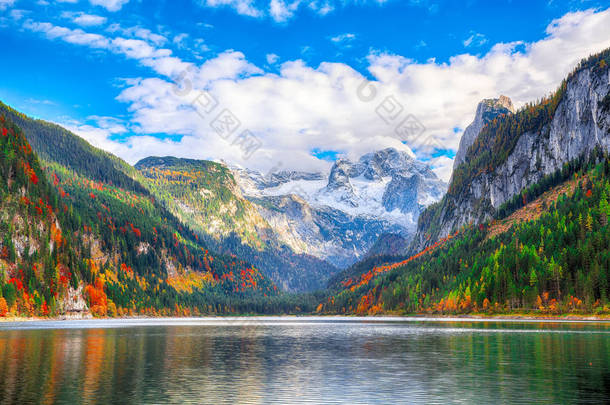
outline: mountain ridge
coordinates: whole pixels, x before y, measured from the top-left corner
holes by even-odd
[[[274,173],[264,176],[256,171],[238,168],[232,169],[245,197],[257,204],[261,213],[295,251],[305,248],[319,258],[328,260],[338,267],[345,268],[362,258],[381,235],[388,233],[400,234],[408,240],[414,231],[417,217],[424,207],[440,198],[446,186],[431,170],[427,165],[414,159],[411,155],[392,148],[387,148],[379,151],[367,153],[354,162],[347,159],[339,159],[333,165],[326,179],[321,173],[300,173],[296,175],[283,171],[282,181],[268,181],[276,178]],[[283,212],[282,207],[293,207]]]
[[[222,163],[201,160],[170,157],[148,157],[138,162],[135,166],[143,177],[149,180],[146,184],[150,192],[158,198],[169,211],[196,230],[205,241],[217,251],[236,253],[252,262],[270,277],[286,291],[310,291],[322,288],[328,278],[338,270],[324,261],[300,251],[295,251],[278,236],[256,205],[243,197],[232,172]]]
[[[410,249],[411,253],[419,251],[459,228],[470,223],[481,223],[493,217],[498,208],[522,190],[540,181],[543,177],[559,170],[570,161],[586,154],[598,146],[605,150],[610,149],[610,111],[604,107],[610,91],[608,63],[610,59],[610,49],[582,61],[563,82],[555,93],[539,102],[527,105],[515,113],[500,115],[487,123],[467,151],[465,161],[458,165],[452,176],[448,191],[441,201],[427,209],[420,218],[416,235]]]

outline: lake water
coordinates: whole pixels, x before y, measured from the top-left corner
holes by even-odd
[[[601,403],[610,401],[610,323],[587,323],[408,320],[401,318],[233,318],[0,323],[0,403],[200,403],[211,404],[234,403],[252,404],[337,403],[353,404],[378,403]]]

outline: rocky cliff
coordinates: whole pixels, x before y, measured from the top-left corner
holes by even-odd
[[[516,113],[490,122],[483,127],[474,143],[469,140],[464,140],[464,146],[469,146],[465,152],[460,150],[465,160],[456,167],[447,194],[442,200],[423,213],[418,224],[418,230],[411,247],[411,252],[418,251],[454,230],[470,223],[479,223],[490,219],[499,207],[525,188],[540,181],[544,176],[556,172],[566,163],[587,154],[596,147],[610,150],[610,74],[608,68],[610,49],[584,61],[564,82],[555,94],[537,104],[528,105]]]
[[[494,99],[485,99],[480,102],[477,107],[474,120],[465,130],[460,141],[459,147],[454,160],[454,169],[464,162],[465,157],[468,150],[478,136],[484,126],[493,119],[502,114],[509,114],[515,112],[511,99],[502,95],[498,98]]]

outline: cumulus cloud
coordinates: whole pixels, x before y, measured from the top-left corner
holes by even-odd
[[[276,63],[279,59],[279,57],[277,54],[271,53],[266,55],[266,59],[267,63],[271,65]]]
[[[13,6],[15,2],[15,0],[0,0],[0,10],[5,10],[9,7]]]
[[[228,7],[234,9],[238,14],[246,16],[260,18],[268,16],[277,23],[284,23],[294,17],[297,11],[301,8],[306,8],[320,16],[324,16],[335,10],[339,6],[347,6],[351,4],[361,4],[365,3],[378,4],[383,4],[388,0],[200,0],[201,5],[207,7]],[[422,0],[409,0],[413,4],[419,4]]]
[[[450,158],[446,156],[440,156],[425,162],[432,167],[433,172],[441,179],[447,182],[449,182],[453,168],[454,159]]]
[[[106,17],[95,15],[87,14],[80,12],[72,12],[66,11],[61,14],[61,17],[70,20],[74,23],[83,27],[99,26],[106,23],[107,19]]]
[[[89,0],[92,5],[95,5],[100,6],[108,10],[108,11],[115,12],[120,10],[123,6],[129,2],[129,0]]]
[[[453,56],[445,64],[432,60],[420,63],[399,55],[371,51],[368,57],[368,70],[374,81],[366,82],[362,74],[344,63],[323,63],[316,67],[308,66],[302,59],[281,63],[277,72],[266,72],[253,64],[240,52],[229,50],[200,64],[185,62],[171,55],[171,50],[155,47],[147,42],[135,39],[101,37],[81,31],[29,22],[30,29],[42,32],[49,37],[94,48],[104,48],[151,67],[160,77],[129,80],[117,98],[127,105],[130,115],[129,137],[121,142],[115,142],[108,132],[94,132],[95,126],[78,130],[100,138],[99,145],[133,162],[148,155],[171,154],[187,157],[220,159],[265,171],[281,162],[283,166],[304,169],[325,169],[331,164],[313,157],[312,150],[336,151],[340,156],[354,157],[385,147],[396,147],[428,160],[441,177],[449,179],[452,159],[439,155],[438,150],[456,150],[463,130],[473,119],[477,103],[482,99],[507,94],[518,107],[552,92],[580,59],[610,46],[610,10],[568,13],[548,25],[544,39],[529,43],[521,42],[497,43],[484,55],[461,54]],[[222,111],[228,111],[239,127],[232,136],[221,137],[211,124]],[[239,135],[245,129],[261,143],[258,151],[250,157],[244,156]],[[149,134],[168,134],[172,137],[156,138]],[[216,107],[209,112],[200,112],[211,106]],[[415,133],[403,130],[416,128]]]

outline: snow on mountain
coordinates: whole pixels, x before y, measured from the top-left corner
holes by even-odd
[[[411,238],[415,230],[419,213],[427,206],[439,200],[446,191],[447,185],[435,175],[429,166],[416,160],[407,153],[390,148],[363,155],[356,163],[346,159],[337,160],[328,174],[284,171],[265,175],[249,169],[231,168],[244,196],[259,206],[259,210],[279,235],[284,236],[284,241],[298,251],[307,252],[341,267],[348,266],[363,256],[383,233],[396,233],[407,239]]]

